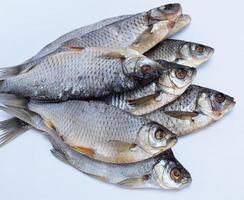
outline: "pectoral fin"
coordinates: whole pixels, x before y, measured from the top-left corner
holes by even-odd
[[[92,174],[84,172],[83,173],[91,177],[99,180],[103,182],[108,182],[108,179],[106,177]]]
[[[118,185],[120,185],[124,187],[135,188],[137,188],[145,184],[146,182],[149,178],[147,175],[142,176],[144,177],[138,178],[133,178],[124,180],[118,183]]]
[[[119,48],[115,49],[114,47],[114,49],[108,52],[107,52],[100,56],[101,58],[112,59],[117,59],[124,60],[128,57],[132,55],[134,56],[139,55],[139,53],[133,50],[129,49],[123,49]]]
[[[134,144],[121,141],[114,140],[110,140],[112,141],[109,141],[109,144],[114,146],[119,152],[124,152],[132,150],[138,145]]]
[[[183,120],[191,120],[199,114],[196,112],[192,112],[176,111],[167,111],[164,113],[174,118],[175,118]]]
[[[160,96],[160,92],[156,93],[151,95],[136,99],[128,100],[129,105],[133,106],[134,107],[143,107],[149,105],[150,105],[155,102],[158,97]]]
[[[84,47],[74,46],[65,46],[62,48],[68,49],[66,50],[79,51],[77,52],[84,50],[85,48]]]

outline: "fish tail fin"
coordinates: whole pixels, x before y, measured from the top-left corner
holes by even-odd
[[[26,98],[22,97],[12,94],[10,94],[0,93],[0,104],[4,105],[5,106],[15,107],[18,108],[23,108],[25,109],[29,106],[27,105],[29,100]]]
[[[1,147],[10,142],[25,132],[32,127],[30,127],[30,126],[21,120],[17,118],[13,118],[3,121],[0,122],[0,147]]]
[[[28,99],[11,94],[6,94],[0,93],[0,110],[1,110],[10,114],[31,125],[31,126],[35,126],[34,122],[33,121],[33,117],[35,117],[39,116],[39,115],[33,112],[28,109]]]
[[[18,65],[18,66],[3,68],[0,68],[0,80],[4,80],[10,77],[12,77],[18,75],[22,70],[22,65]]]
[[[40,58],[39,60],[35,60],[33,61],[27,62],[23,64],[18,65],[10,67],[2,68],[0,68],[0,80],[5,80],[11,77],[17,76],[17,75],[29,72],[32,69],[39,63],[40,63]]]

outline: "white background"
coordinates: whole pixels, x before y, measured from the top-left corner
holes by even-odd
[[[176,36],[178,38],[203,43],[214,47],[216,51],[214,56],[209,62],[199,69],[196,83],[219,90],[235,97],[237,104],[234,110],[226,117],[214,125],[196,134],[181,139],[174,149],[176,156],[191,173],[193,181],[190,187],[178,192],[146,190],[129,190],[102,183],[86,176],[56,159],[50,153],[51,146],[45,138],[33,131],[28,132],[9,144],[0,149],[0,200],[19,200],[90,199],[136,199],[140,200],[157,199],[173,200],[178,199],[196,200],[216,199],[227,200],[231,199],[244,200],[244,123],[243,119],[244,107],[244,68],[243,64],[244,54],[244,30],[243,26],[244,14],[243,8],[244,4],[242,0],[222,1],[213,0],[195,1],[186,0],[181,2],[184,13],[190,14],[192,18],[192,23],[187,29]],[[106,18],[119,15],[137,13],[160,5],[170,1],[150,0],[124,0],[120,1],[110,0],[91,0],[87,1],[77,0],[20,0],[0,0],[0,66],[4,67],[19,64],[35,54],[45,45],[61,35],[78,27]],[[10,116],[1,112],[0,115],[2,119]]]

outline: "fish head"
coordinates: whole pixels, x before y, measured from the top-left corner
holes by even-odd
[[[146,52],[156,45],[168,36],[169,32],[171,31],[174,26],[176,21],[181,14],[182,13],[180,4],[168,4],[157,8],[155,8],[143,14],[144,19],[146,23],[145,29],[136,39],[131,45],[131,48],[136,50],[142,54]]]
[[[152,155],[157,154],[170,148],[176,144],[178,140],[176,135],[170,131],[166,128],[155,122],[151,122],[147,124],[146,124],[142,127],[138,133],[137,138],[137,142],[136,142],[138,146],[148,153]]]
[[[168,158],[164,156],[160,159],[160,156],[158,161],[153,167],[153,179],[158,183],[159,187],[166,189],[181,189],[189,185],[192,181],[191,175],[190,174],[174,157],[170,156]]]
[[[196,43],[187,42],[183,42],[178,48],[177,58],[178,64],[181,64],[193,67],[196,67],[202,64],[210,59],[214,52],[214,49],[211,47],[204,45]]]
[[[230,111],[232,110],[236,103],[235,104],[234,98],[220,92],[214,90],[208,89],[204,89],[199,95],[197,105],[199,111],[210,117],[214,120],[218,120],[221,118]]]
[[[163,5],[159,7],[153,9],[149,11],[148,11],[147,15],[148,13],[149,24],[151,25],[157,23],[159,21],[169,20],[170,21],[175,21],[182,13],[182,8],[180,4],[176,3],[171,3],[173,4],[169,4]]]
[[[197,71],[193,68],[182,65],[177,64],[164,61],[160,60],[162,61],[158,61],[164,68],[158,81],[158,84],[161,89],[166,92],[172,94],[177,95],[181,95],[192,83],[196,76]]]
[[[156,79],[160,76],[160,71],[162,67],[160,64],[144,56],[140,55],[136,56],[131,56],[127,58],[123,61],[123,66],[125,75],[134,80],[138,82],[140,82],[140,84],[145,85],[152,81]]]

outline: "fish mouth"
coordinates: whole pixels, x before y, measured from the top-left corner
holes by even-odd
[[[214,48],[210,47],[209,46],[210,52],[210,56],[212,56],[214,54],[215,50]]]
[[[181,180],[181,184],[179,188],[180,189],[182,189],[188,187],[192,182],[192,178],[190,177],[186,177]]]
[[[213,55],[215,51],[215,49],[211,47],[207,47],[208,49],[208,55],[206,59],[207,62]]]
[[[168,139],[167,146],[169,148],[173,147],[178,141],[178,136],[176,135],[172,136],[170,136],[172,137]]]
[[[236,104],[235,100],[234,102],[234,97],[232,101],[230,104],[227,109],[224,110],[221,114],[221,116],[223,116],[228,113],[233,109]]]
[[[217,113],[213,116],[212,117],[214,121],[217,121],[224,117],[225,115],[232,111],[232,110],[236,104],[236,103],[234,100],[231,104],[230,102],[230,105],[225,109],[221,112],[214,112]],[[211,117],[211,112],[210,115]]]

